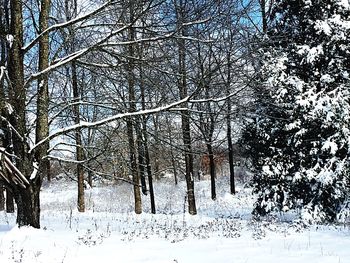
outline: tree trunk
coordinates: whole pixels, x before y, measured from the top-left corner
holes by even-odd
[[[262,20],[262,27],[263,33],[267,33],[267,19],[266,4],[266,0],[260,0],[260,8]]]
[[[144,116],[144,115],[140,118],[142,118],[141,129],[141,138],[143,145],[145,163],[146,167],[147,175],[149,186],[150,199],[151,207],[151,213],[154,214],[156,213],[154,194],[153,183],[153,178],[150,160],[148,145],[147,121],[146,116]],[[141,63],[139,67],[140,77],[140,90],[141,94],[142,110],[146,110],[145,93],[145,86],[144,79],[143,66]],[[142,49],[139,51],[141,59],[143,57],[142,54]]]
[[[214,155],[211,143],[207,143],[207,148],[209,160],[210,173],[211,183],[211,196],[212,200],[216,200],[216,188],[215,184],[216,174],[215,164]]]
[[[16,160],[16,166],[29,180],[33,168],[31,156],[29,154],[29,148],[26,142],[21,138],[26,138],[27,133],[26,126],[26,90],[24,86],[24,68],[23,64],[24,60],[22,49],[23,43],[23,29],[22,6],[22,1],[18,0],[11,0],[11,14],[10,33],[13,37],[13,42],[9,52],[8,71],[12,89],[9,91],[10,102],[13,106],[14,111],[10,117],[11,124],[16,130],[21,137],[14,135],[12,139],[13,145],[13,151],[15,155],[21,158]],[[41,180],[31,180],[31,185],[26,189],[16,189],[16,186],[11,186],[17,203],[17,222],[19,226],[23,226],[28,225],[36,228],[40,228],[40,202],[39,195],[41,184]],[[35,182],[35,189],[33,186]]]
[[[50,182],[51,182],[52,177],[51,170],[51,165],[49,160],[47,163],[47,181]]]
[[[131,175],[133,180],[134,196],[134,201],[135,205],[134,209],[136,214],[141,214],[142,212],[141,194],[140,187],[139,185],[140,181],[137,169],[136,152],[135,144],[134,139],[133,126],[131,118],[128,118],[127,123],[127,130],[129,149],[129,156]]]
[[[93,179],[92,181],[93,177],[93,171],[89,170],[88,173],[88,183],[91,188],[93,187]]]
[[[189,111],[187,110],[182,113],[182,129],[184,146],[185,154],[185,166],[186,168],[185,173],[185,177],[187,186],[188,208],[191,215],[197,214],[196,207],[194,191],[193,163],[193,158],[191,142],[190,125],[190,120]],[[184,77],[181,84],[180,89],[182,92],[181,100],[187,96],[187,90],[185,77]],[[185,103],[184,108],[188,107],[188,103]],[[185,66],[184,62],[182,66]],[[186,74],[183,71],[182,74]]]
[[[184,146],[185,156],[185,176],[187,188],[188,209],[190,214],[193,215],[197,214],[195,201],[194,188],[193,165],[193,158],[191,142],[190,125],[190,120],[189,111],[187,110],[182,112],[182,130]],[[180,99],[186,98],[187,94],[186,74],[185,67],[185,54],[183,49],[184,45],[180,45],[179,53],[180,62],[181,60],[180,67],[180,74],[182,78],[180,82]],[[181,105],[185,108],[188,108],[188,103],[183,103],[186,105]],[[180,42],[184,42],[181,39]]]
[[[2,183],[0,181],[0,211],[4,211],[5,209],[5,198],[4,193],[5,189]]]
[[[160,172],[160,164],[159,160],[160,150],[159,144],[160,146],[159,131],[159,123],[158,116],[157,114],[153,116],[152,116],[154,128],[154,151],[153,149],[154,155],[154,172],[156,180],[160,180],[161,179]]]
[[[78,185],[78,194],[77,207],[79,212],[85,212],[85,205],[84,182],[84,168],[81,163],[84,159],[84,153],[82,143],[81,129],[79,128],[75,130],[76,155],[76,159],[78,163],[77,164],[76,169]],[[80,100],[80,93],[78,84],[76,63],[72,61],[72,85],[74,101],[79,102]],[[78,103],[73,106],[73,111],[75,124],[80,124],[80,107]]]
[[[37,109],[36,132],[36,143],[37,143],[46,138],[49,134],[48,114],[49,108],[48,78],[48,74],[43,74],[38,80]],[[49,176],[49,169],[50,165],[49,160],[45,157],[48,153],[49,146],[49,142],[45,142],[36,149],[35,154],[35,161],[37,162],[38,168],[37,178],[35,178],[37,184],[40,189],[41,186],[43,176]],[[39,41],[39,62],[38,66],[39,72],[45,70],[49,65],[49,55],[50,51],[49,42],[49,33],[41,37]],[[50,0],[42,0],[41,3],[39,18],[39,24],[40,32],[45,31],[48,27],[49,14],[50,6]]]
[[[82,164],[85,156],[84,153],[82,141],[81,129],[77,128],[74,133],[75,141],[76,147],[75,145],[76,161],[77,161],[76,168],[76,173],[78,186],[77,201],[77,208],[79,212],[85,212],[85,205],[84,182],[84,168]],[[71,70],[71,80],[73,100],[75,103],[72,108],[74,123],[78,125],[81,121],[80,112],[80,108],[79,101],[80,103],[82,93],[79,86],[78,80],[77,65],[75,61],[73,61],[70,68]],[[66,20],[68,21],[75,18],[77,15],[77,0],[69,1],[71,0],[65,0],[65,10]],[[76,33],[73,27],[69,26],[68,28],[70,40],[69,42],[68,51],[72,53],[76,51]]]
[[[31,226],[36,228],[40,228],[40,197],[39,199],[40,189],[41,185],[36,185],[33,183],[25,189],[18,189],[15,194],[16,198],[17,208],[17,219],[16,221],[19,227],[24,226]]]
[[[149,186],[150,197],[151,207],[151,212],[152,214],[156,214],[155,202],[153,184],[153,180],[152,171],[151,169],[150,158],[147,144],[147,140],[145,143],[146,165],[147,169],[147,171]]]
[[[88,128],[87,135],[87,145],[91,146],[92,145],[94,144],[94,138],[96,137],[95,130],[91,128]],[[85,165],[88,165],[89,169],[88,170],[88,183],[91,188],[93,187],[93,179],[94,173],[91,167],[89,162]],[[96,106],[93,107],[93,112],[91,122],[95,122],[97,120],[98,114],[97,116],[98,107]],[[86,153],[85,157],[87,160],[91,160],[94,155],[94,153],[88,150]],[[95,87],[93,91],[94,97],[97,101],[98,100],[97,91]]]
[[[227,99],[227,113],[226,117],[227,133],[227,139],[228,147],[229,161],[230,181],[230,190],[231,194],[235,194],[235,190],[234,165],[234,156],[232,139],[231,120],[231,99],[228,97]],[[231,54],[229,51],[227,55],[228,61],[227,66],[228,74],[227,72],[226,92],[226,96],[228,96],[229,96],[230,92],[231,78]]]
[[[129,145],[129,157],[130,161],[131,173],[134,185],[133,187],[134,189],[135,211],[136,214],[142,214],[142,206],[141,193],[139,185],[140,181],[137,164],[136,155],[136,150],[134,138],[134,129],[133,120],[131,117],[127,119],[127,133]],[[129,96],[129,112],[136,112],[135,97],[135,78],[134,67],[135,67],[133,58],[135,54],[134,49],[134,45],[130,44],[128,48],[128,56],[129,56],[127,68],[127,76]],[[134,8],[132,0],[129,4],[129,22],[134,21]],[[133,27],[130,27],[128,32],[130,41],[135,40],[135,31]]]
[[[178,174],[176,164],[176,159],[174,155],[173,146],[173,139],[171,129],[171,123],[168,118],[167,116],[166,118],[168,130],[168,132],[170,147],[170,153],[171,161],[173,170],[174,178],[174,182],[176,186],[178,183]]]
[[[228,146],[229,162],[230,180],[230,190],[231,194],[235,194],[236,192],[235,187],[235,183],[234,164],[234,159],[233,146],[231,132],[231,119],[228,113],[227,118],[227,138]],[[228,103],[230,103],[229,100]]]
[[[151,213],[154,214],[156,213],[155,202],[153,184],[153,178],[150,160],[150,158],[148,146],[148,137],[147,135],[146,120],[144,116],[143,131],[143,135],[144,139],[143,144],[144,142],[145,163],[147,172],[147,176],[149,185],[149,189],[151,206]]]
[[[191,144],[190,123],[190,115],[188,110],[183,111],[181,116],[182,126],[182,131],[184,147],[185,167],[185,175],[187,190],[188,210],[191,215],[196,215],[197,213],[194,190],[193,159],[192,148]],[[180,95],[180,99],[184,99],[188,94],[186,64],[186,43],[185,38],[178,39],[178,58],[179,68],[178,68],[180,77],[178,81],[178,86]],[[184,17],[185,13],[184,6],[182,0],[180,0],[177,7],[177,11],[178,27],[182,36],[186,36],[184,26],[185,21]],[[182,105],[183,108],[188,108],[188,104],[187,102]]]
[[[144,142],[141,128],[141,124],[140,121],[141,117],[137,117],[137,122],[135,126],[135,128],[137,136],[138,158],[139,176],[140,176],[142,193],[145,195],[147,195],[147,188],[145,174],[145,165],[146,167],[145,160],[145,155]]]
[[[6,199],[5,197],[6,201],[6,212],[9,213],[13,213],[15,212],[14,199],[12,192],[8,189],[6,189]]]

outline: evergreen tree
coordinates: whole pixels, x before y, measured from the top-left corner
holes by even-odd
[[[273,211],[284,211],[297,208],[301,210],[301,214],[304,219],[318,222],[335,220],[349,194],[349,165],[350,134],[349,119],[350,100],[349,96],[350,86],[350,7],[349,0],[278,0],[276,4],[271,27],[266,38],[261,72],[262,86],[261,90],[263,94],[260,100],[255,122],[250,124],[245,131],[244,140],[254,155],[252,159],[256,172],[253,181],[255,191],[259,196],[255,209],[256,213],[263,214]]]

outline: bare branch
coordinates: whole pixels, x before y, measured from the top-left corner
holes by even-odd
[[[59,129],[54,132],[44,139],[35,144],[29,151],[30,154],[33,151],[39,146],[48,141],[60,135],[65,134],[71,131],[78,129],[96,127],[100,126],[116,121],[116,120],[125,118],[130,117],[144,115],[149,114],[153,114],[169,110],[170,109],[186,102],[189,100],[190,96],[187,97],[171,104],[170,104],[152,109],[138,111],[134,112],[122,113],[105,118],[99,121],[93,122],[81,122],[78,124],[72,125],[65,128]]]
[[[111,0],[97,8],[91,12],[82,16],[78,17],[63,23],[57,24],[54,25],[48,28],[41,33],[32,41],[27,45],[22,48],[23,52],[25,53],[38,43],[39,39],[45,35],[57,29],[64,28],[79,22],[87,19],[97,14],[108,6],[113,4],[116,2]]]

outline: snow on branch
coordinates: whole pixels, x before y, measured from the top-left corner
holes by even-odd
[[[139,39],[130,41],[124,41],[105,43],[107,44],[102,45],[103,47],[106,46],[117,46],[126,45],[137,44],[147,42],[154,42],[156,41],[168,39],[175,36],[176,31],[160,36],[147,38],[143,39]]]
[[[73,131],[77,129],[97,127],[113,122],[119,119],[130,117],[157,113],[169,110],[170,109],[182,104],[189,100],[190,96],[183,99],[167,105],[151,109],[138,111],[134,112],[122,113],[111,116],[95,122],[80,122],[79,124],[75,124],[61,129],[56,130],[55,132],[49,135],[49,136],[38,142],[29,150],[29,154],[33,151],[38,147],[44,143],[63,134]]]
[[[41,37],[53,31],[64,27],[68,27],[69,26],[87,19],[93,16],[101,11],[110,5],[114,4],[116,2],[111,0],[109,1],[92,11],[91,12],[79,17],[77,17],[68,21],[62,23],[56,24],[48,28],[38,35],[35,39],[25,46],[22,49],[24,53],[31,49],[35,44],[37,44]]]
[[[49,125],[51,125],[53,121],[59,117],[61,113],[68,109],[72,107],[73,106],[80,105],[84,105],[96,107],[112,110],[116,110],[118,108],[110,106],[101,103],[97,103],[85,101],[79,101],[81,100],[73,102],[72,102],[66,105],[49,119]],[[73,99],[73,101],[75,100],[77,99]]]
[[[0,79],[1,81],[4,77],[6,69],[6,67],[2,66],[0,68]]]
[[[0,148],[0,168],[1,166],[0,173],[0,177],[2,178],[10,184],[13,183],[17,185],[19,185],[24,188],[26,188],[26,186],[30,184],[28,180],[26,178],[18,169],[6,155],[6,152],[4,148]]]
[[[25,86],[28,86],[30,82],[42,75],[47,73],[51,71],[68,63],[69,63],[75,59],[80,57],[87,53],[89,50],[89,48],[85,48],[67,56],[59,60],[58,62],[51,65],[42,71],[36,73],[31,75],[27,81],[26,80]]]
[[[139,18],[152,6],[148,5],[148,7],[139,14],[129,23],[125,24],[121,27],[111,32],[107,35],[103,37],[95,43],[92,44],[88,47],[75,52],[52,62],[49,67],[39,72],[33,74],[29,77],[25,83],[25,87],[29,86],[32,81],[40,77],[41,75],[46,74],[57,68],[61,67],[73,61],[78,59],[89,52],[100,47],[109,40],[116,35],[124,31],[134,25]],[[115,3],[112,1],[108,1],[105,5]],[[86,15],[80,18],[81,19],[86,18]],[[128,43],[124,43],[125,46]],[[71,21],[76,20],[75,18]],[[106,6],[102,6],[101,8]]]
[[[21,141],[25,141],[25,140],[21,135],[14,127],[4,116],[0,116],[0,119],[5,122],[6,122],[6,123],[9,127]]]
[[[57,68],[61,67],[81,57],[110,39],[110,38],[126,29],[132,25],[130,24],[126,24],[126,25],[119,29],[112,32],[97,42],[86,48],[80,50],[60,59],[53,61],[53,64],[41,71],[31,75],[27,81],[25,82],[25,86],[29,86],[30,82],[40,77],[41,75],[46,74]]]
[[[203,24],[209,22],[212,18],[213,17],[209,17],[201,20],[196,20],[184,23],[181,24],[182,27],[186,27],[184,26],[188,27],[189,26]]]
[[[247,87],[245,86],[238,90],[226,96],[217,98],[207,98],[203,99],[189,100],[189,103],[202,103],[213,102],[217,103],[220,102],[225,101],[230,98],[237,95],[238,94]]]

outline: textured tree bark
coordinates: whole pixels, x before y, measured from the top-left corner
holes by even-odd
[[[1,116],[6,116],[5,103],[4,79],[2,78],[0,81],[0,112]],[[0,121],[0,147],[6,148],[6,141],[7,125],[4,121]],[[0,66],[5,66],[6,64],[7,49],[5,40],[0,40],[1,55],[0,60]],[[5,185],[0,182],[0,211],[4,211],[5,209]],[[0,28],[4,31],[8,29],[8,25],[1,19],[0,22]],[[5,8],[4,13],[8,13],[8,5],[3,5],[4,10]],[[8,16],[6,20],[8,24]]]
[[[12,193],[9,189],[6,189],[5,191],[6,195],[5,200],[6,198],[6,212],[9,213],[14,213],[15,211],[14,201],[14,197]]]
[[[26,123],[26,119],[25,115],[26,111],[26,90],[24,86],[24,68],[23,64],[24,60],[22,49],[23,43],[23,29],[22,6],[22,0],[11,0],[11,12],[10,33],[13,37],[13,42],[9,51],[8,70],[11,86],[9,93],[10,104],[15,105],[13,108],[14,111],[10,117],[11,124],[20,136],[14,135],[12,139],[13,145],[13,151],[16,156],[20,157],[16,162],[16,167],[29,179],[33,169],[32,161],[33,161],[29,153],[29,148],[27,144],[23,139],[27,136]],[[27,189],[19,189],[15,186],[11,186],[11,190],[13,191],[17,205],[17,224],[20,226],[28,225],[36,228],[40,228],[40,202],[39,195],[41,184],[40,177],[39,180],[31,180]]]
[[[40,228],[40,197],[39,197],[41,185],[33,183],[25,189],[17,189],[15,195],[16,202],[17,206],[17,219],[16,221],[19,226],[31,226],[36,228]]]
[[[48,82],[48,74],[44,74],[39,77],[38,81],[37,104],[36,134],[36,144],[42,140],[47,137],[49,133],[48,114],[49,105]],[[38,173],[37,177],[41,185],[42,178],[49,175],[49,161],[47,158],[43,158],[47,155],[47,153],[49,146],[49,141],[39,146],[35,153],[35,160],[38,164]],[[39,41],[39,64],[38,66],[39,72],[45,70],[49,65],[49,55],[50,51],[49,40],[49,33],[41,37]],[[40,32],[45,31],[48,27],[49,14],[50,6],[50,0],[42,0],[41,5],[39,17],[39,24]]]
[[[142,206],[141,193],[139,185],[140,183],[140,179],[137,165],[136,154],[136,150],[134,138],[134,127],[132,118],[127,118],[127,131],[129,147],[129,157],[132,177],[134,185],[133,187],[134,189],[135,211],[136,214],[142,214]],[[129,112],[136,112],[135,97],[135,76],[134,69],[135,67],[133,58],[135,54],[134,45],[130,44],[128,47],[128,56],[129,56],[127,68],[127,77],[129,96]],[[129,22],[134,21],[134,4],[131,0],[129,3]],[[130,41],[135,40],[135,31],[133,27],[129,28],[128,36]]]
[[[197,213],[195,200],[194,187],[193,164],[193,158],[191,142],[190,125],[190,115],[188,110],[182,112],[181,118],[182,120],[182,131],[185,155],[185,175],[187,190],[188,210],[191,215],[196,215]],[[188,93],[187,87],[186,56],[186,43],[184,38],[178,39],[178,60],[179,66],[178,70],[179,72],[180,78],[178,82],[178,86],[180,95],[180,99],[184,99]],[[182,0],[180,0],[177,8],[177,12],[178,26],[180,30],[181,35],[185,36],[185,29],[183,28],[184,20],[184,5]],[[188,108],[188,103],[184,103],[183,108]]]
[[[133,181],[134,197],[134,201],[135,205],[134,209],[136,214],[141,214],[142,212],[141,193],[139,185],[140,182],[138,173],[137,169],[136,152],[135,144],[134,140],[134,136],[132,120],[129,118],[127,121],[127,132],[128,136],[129,152],[129,157],[131,173]]]

